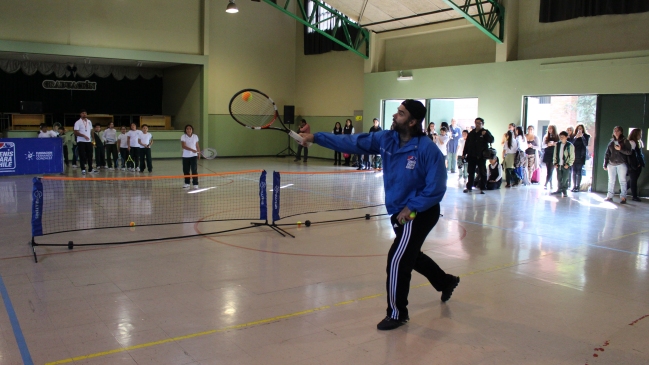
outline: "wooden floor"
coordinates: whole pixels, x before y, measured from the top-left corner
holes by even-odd
[[[413,273],[409,299],[410,323],[393,331],[377,332],[376,325],[385,315],[386,256],[394,235],[387,216],[305,227],[294,225],[284,227],[296,238],[284,237],[266,227],[219,235],[125,245],[68,248],[38,247],[39,263],[34,263],[30,247],[31,177],[0,178],[0,287],[4,302],[0,303],[0,364],[49,364],[533,364],[649,364],[649,201],[624,205],[604,202],[602,194],[572,193],[569,198],[555,198],[539,185],[490,191],[485,195],[463,193],[456,174],[449,174],[447,193],[442,204],[442,217],[422,248],[447,272],[461,277],[461,282],[447,304],[420,274]],[[268,171],[338,171],[331,161],[312,159],[306,165],[291,158],[219,159],[201,162],[200,172],[264,169]],[[194,234],[242,224],[238,222],[188,224],[180,226],[135,227],[136,235]],[[384,207],[361,211],[331,212],[308,216],[315,221],[384,213]],[[180,160],[154,160],[153,175],[181,174]],[[129,234],[125,229],[84,232],[117,242]],[[101,171],[99,176],[124,176],[127,172]],[[61,237],[66,242],[80,233]],[[80,175],[80,171],[70,169],[68,175]],[[305,220],[298,215],[285,221]]]

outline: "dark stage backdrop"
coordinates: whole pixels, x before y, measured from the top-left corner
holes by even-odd
[[[544,23],[562,21],[582,17],[588,17],[604,15],[640,13],[649,11],[649,0],[541,0],[539,22]]]
[[[61,114],[66,113],[77,113],[81,109],[86,109],[89,114],[149,114],[158,115],[162,113],[162,105],[163,83],[162,78],[158,77],[148,80],[139,77],[135,80],[124,79],[119,81],[110,76],[105,79],[94,75],[86,79],[70,77],[60,79],[53,75],[43,75],[38,72],[31,76],[24,75],[21,71],[11,74],[0,71],[0,113],[19,113],[20,101],[41,101],[43,105],[43,113]],[[96,91],[47,90],[43,88],[42,83],[45,80],[83,81],[87,80],[97,83]]]

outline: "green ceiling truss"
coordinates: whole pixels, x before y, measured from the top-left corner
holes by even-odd
[[[284,6],[278,5],[275,0],[263,0],[264,2],[285,13],[316,32],[326,37],[337,44],[365,59],[369,59],[369,31],[363,28],[338,11],[317,0],[311,0],[314,6],[309,15],[302,0],[296,0],[299,8],[296,15],[288,9],[290,0],[285,0]],[[323,30],[317,26],[321,23],[332,19],[336,21],[333,29]],[[324,10],[328,16],[316,22],[316,15]],[[341,28],[344,35],[344,40],[336,39],[336,35]],[[350,29],[356,30],[356,36],[352,39]],[[364,52],[358,51],[364,43]]]
[[[504,6],[500,4],[498,0],[489,0],[485,1],[477,0],[464,0],[462,5],[462,0],[442,0],[458,12],[471,23],[496,42],[502,45],[504,38],[504,26],[505,10]],[[476,6],[478,14],[474,15],[469,14],[469,8]],[[491,4],[491,11],[485,11],[483,6],[485,2]],[[498,28],[498,35],[493,34],[497,26]]]

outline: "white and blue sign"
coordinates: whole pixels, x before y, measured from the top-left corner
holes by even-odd
[[[63,150],[62,139],[58,138],[14,138],[12,139],[0,139],[0,176],[35,174],[54,174],[63,172]]]

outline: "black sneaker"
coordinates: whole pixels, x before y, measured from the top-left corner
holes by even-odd
[[[464,188],[463,193],[470,193],[471,191],[471,189],[465,189]]]
[[[377,324],[377,329],[380,330],[392,330],[397,328],[407,323],[409,319],[409,318],[406,319],[402,321],[403,320],[397,320],[392,318],[388,316],[386,316],[382,321]]]
[[[460,278],[455,276],[453,276],[451,280],[447,286],[444,290],[442,290],[441,300],[442,302],[446,302],[450,299],[452,294],[454,290],[460,282]]]

